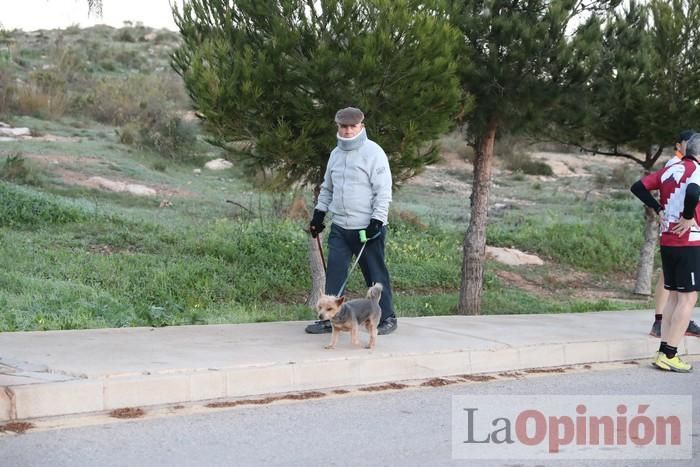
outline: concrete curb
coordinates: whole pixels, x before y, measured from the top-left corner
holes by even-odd
[[[301,330],[306,323],[272,323],[249,325],[199,326],[153,329],[145,328],[0,334],[0,422],[107,411],[122,408],[187,403],[210,400],[393,382],[407,380],[650,358],[658,347],[658,340],[645,335],[651,322],[652,313],[635,311],[580,314],[409,318],[401,319],[398,333],[381,337],[375,352],[351,348],[347,336],[342,337],[337,350],[327,351],[322,349],[329,336],[305,336]],[[682,345],[683,354],[700,354],[700,338],[686,337]],[[113,346],[121,347],[121,354],[110,357]]]

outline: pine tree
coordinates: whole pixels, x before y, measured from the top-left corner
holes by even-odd
[[[350,105],[361,108],[365,113],[369,136],[380,144],[388,154],[395,180],[402,181],[436,160],[438,147],[432,141],[447,130],[460,104],[460,96],[453,51],[457,36],[429,3],[409,0],[327,0],[319,2],[299,0],[193,0],[185,3],[181,13],[175,8],[174,14],[184,42],[173,56],[174,68],[182,77],[206,129],[215,141],[252,170],[265,170],[272,175],[270,187],[284,189],[300,182],[320,186],[335,132],[333,119],[336,109]]]
[[[469,226],[464,239],[461,289],[458,310],[460,314],[479,314],[486,240],[486,226],[493,160],[494,143],[498,132],[541,131],[549,125],[549,112],[560,103],[560,98],[573,71],[579,68],[574,61],[576,50],[568,34],[576,34],[584,43],[593,20],[582,19],[582,15],[610,6],[608,1],[550,0],[466,0],[447,2],[449,16],[454,25],[463,33],[465,62],[460,66],[461,80],[465,91],[474,97],[474,110],[465,120],[468,144],[475,149],[474,175]]]
[[[462,102],[462,94],[456,74],[455,51],[459,35],[445,20],[438,1],[388,0],[187,0],[180,11],[175,5],[173,13],[184,43],[173,55],[173,67],[182,78],[211,141],[224,148],[250,172],[268,174],[266,188],[282,190],[295,186],[311,186],[316,200],[336,131],[333,118],[339,107],[356,106],[365,112],[369,137],[381,145],[388,155],[395,183],[409,178],[437,159],[439,146],[434,140],[448,130]],[[311,304],[322,290],[323,272],[314,242],[310,241],[312,280]]]
[[[602,29],[603,42],[597,59],[590,62],[590,79],[575,89],[566,107],[568,111],[554,118],[559,124],[557,139],[568,144],[573,144],[593,154],[623,158],[636,162],[644,173],[649,173],[657,163],[665,148],[672,147],[680,130],[691,128],[700,129],[700,82],[697,78],[700,68],[700,0],[653,0],[647,3],[631,2],[609,16]],[[646,208],[644,237],[634,291],[640,294],[650,294],[654,255],[658,232],[657,215]]]

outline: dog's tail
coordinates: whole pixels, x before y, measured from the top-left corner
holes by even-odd
[[[378,302],[381,296],[381,294],[383,290],[383,285],[380,283],[375,283],[373,286],[368,289],[367,294],[367,298],[371,300],[376,301]]]

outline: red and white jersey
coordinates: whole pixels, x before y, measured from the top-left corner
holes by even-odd
[[[668,167],[671,165],[678,163],[682,160],[683,156],[682,152],[676,151],[673,157],[667,161],[664,167]]]
[[[700,185],[700,165],[692,159],[688,158],[666,167],[642,178],[642,183],[648,191],[659,190],[660,194],[659,200],[664,212],[664,216],[662,220],[660,246],[700,246],[700,228],[694,227],[681,236],[675,234],[670,230],[680,221],[684,207],[685,195],[688,184],[693,183]],[[700,202],[695,210],[695,222],[700,225]]]

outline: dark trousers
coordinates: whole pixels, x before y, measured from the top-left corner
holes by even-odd
[[[359,230],[347,230],[331,223],[331,229],[328,239],[328,262],[326,276],[325,293],[331,295],[337,295],[341,287],[346,280],[353,257],[358,255],[363,245],[359,237]],[[378,282],[384,286],[379,305],[382,311],[381,321],[395,316],[393,306],[392,294],[389,273],[386,266],[384,253],[385,249],[385,241],[387,234],[387,227],[383,226],[381,236],[367,242],[366,246],[358,263],[368,287]]]

